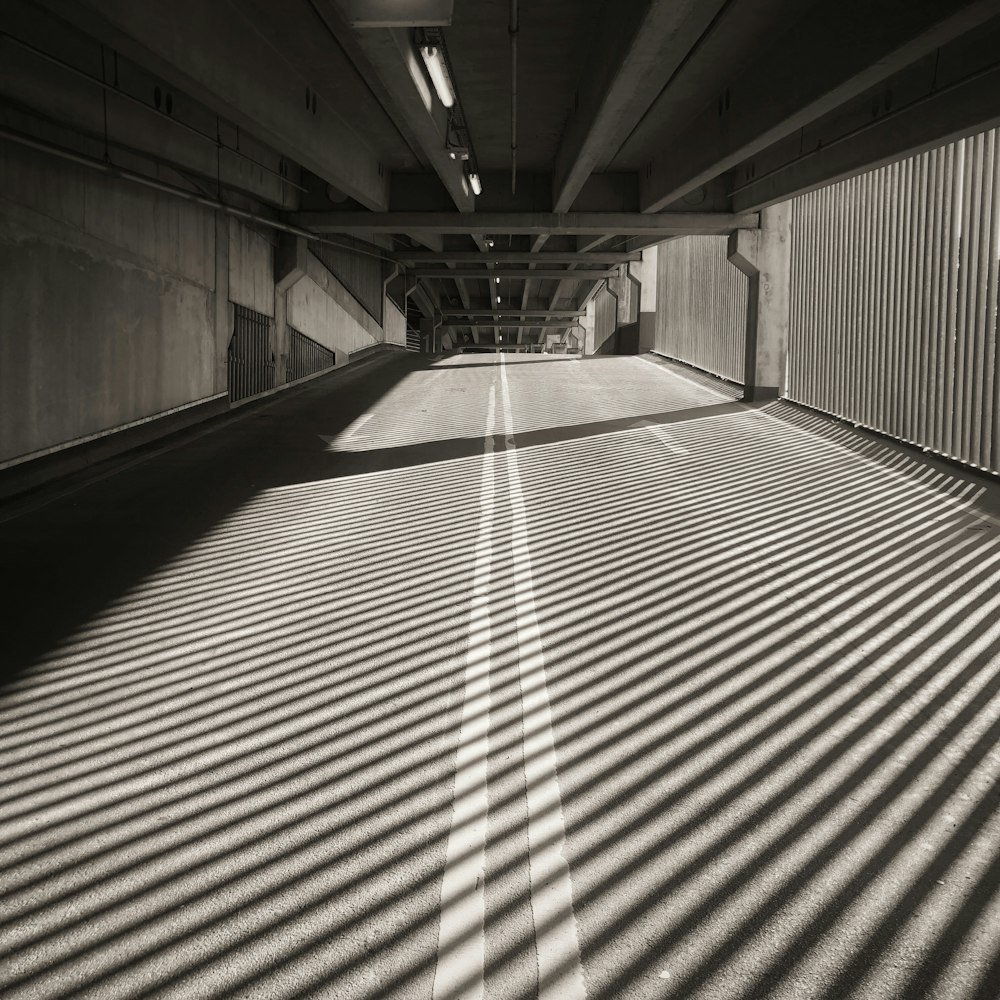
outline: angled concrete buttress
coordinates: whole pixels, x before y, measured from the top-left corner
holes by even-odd
[[[308,251],[306,240],[302,237],[282,235],[274,259],[274,310],[275,322],[274,326],[275,384],[280,385],[286,382],[286,360],[288,352],[287,308],[287,293],[292,286],[305,277],[308,271]]]
[[[728,260],[748,277],[748,286],[744,380],[744,398],[748,401],[775,398],[784,392],[789,318],[790,240],[790,204],[765,208],[761,213],[759,230],[735,230],[728,239]]]

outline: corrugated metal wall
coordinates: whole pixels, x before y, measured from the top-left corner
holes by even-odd
[[[658,353],[687,362],[705,370],[732,380],[743,382],[747,296],[747,278],[727,261],[727,237],[687,237],[659,245],[657,255],[657,288],[654,347]]]
[[[309,247],[312,252],[361,304],[370,315],[381,325],[383,320],[383,261],[377,257],[370,256],[322,243],[315,242]],[[336,236],[337,241],[349,245],[361,245],[350,236]]]
[[[793,206],[792,237],[791,317],[787,396],[798,401],[983,468],[1000,471],[1000,350],[998,346],[997,305],[1000,222],[1000,159],[996,129],[937,149],[797,198]]]

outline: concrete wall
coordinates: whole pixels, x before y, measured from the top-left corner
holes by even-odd
[[[658,247],[655,245],[642,250],[642,261],[629,263],[630,273],[639,281],[641,288],[638,319],[639,323],[639,352],[651,351],[654,347],[657,300],[657,263]]]
[[[236,218],[230,217],[228,221],[229,227],[229,300],[274,318],[274,248],[277,242],[273,232],[260,231]]]
[[[285,294],[275,292],[275,233],[160,192],[5,142],[0,154],[0,469],[27,468],[33,459],[141,424],[155,437],[160,418],[209,402],[211,412],[228,405],[226,352],[232,329],[232,301],[275,318],[275,339],[284,332],[280,306],[286,309],[288,322],[341,356],[385,342],[405,345],[405,318],[388,302],[389,334],[311,253],[304,275]],[[275,343],[276,358],[287,348]]]
[[[384,332],[384,343],[406,347],[406,323],[405,316],[387,295],[384,300],[383,310]]]
[[[331,282],[337,282],[330,274],[328,283],[311,273],[291,287],[287,294],[287,315],[289,324],[328,349],[350,353],[382,342],[382,330],[372,319],[369,324],[362,323],[358,316],[345,308],[343,302],[327,293]]]
[[[207,397],[217,392],[214,339],[215,215],[213,211],[9,144],[2,144],[0,154],[0,464]]]

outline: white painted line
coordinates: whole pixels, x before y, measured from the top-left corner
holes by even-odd
[[[585,1000],[586,992],[580,956],[569,869],[564,856],[565,834],[544,658],[536,612],[526,524],[526,511],[519,473],[504,357],[501,353],[500,373],[503,429],[506,441],[505,461],[508,477],[511,513],[515,620],[518,642],[524,737],[530,891],[539,967],[538,1000]]]
[[[489,608],[495,490],[494,473],[495,386],[491,388],[488,404],[480,496],[480,516],[476,543],[472,598],[470,606],[461,724],[457,751],[453,809],[442,885],[438,956],[432,995],[435,1000],[481,1000],[484,993],[485,944],[485,848],[488,800],[487,795],[487,763],[490,701],[491,627]]]
[[[356,419],[340,436],[341,440],[347,440],[355,436],[360,429],[374,416],[374,412],[368,412]]]
[[[678,455],[686,455],[690,454],[689,450],[678,442],[663,426],[652,421],[641,421],[641,426],[646,429],[655,437],[672,453]]]

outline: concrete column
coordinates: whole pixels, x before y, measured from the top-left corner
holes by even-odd
[[[275,385],[283,385],[286,380],[286,360],[289,348],[289,342],[287,318],[287,292],[297,282],[305,276],[307,267],[306,256],[308,250],[305,239],[301,237],[283,235],[274,256],[274,340],[273,347],[275,358]]]
[[[595,349],[595,333],[596,305],[592,297],[586,306],[586,311],[584,316],[579,318],[583,328],[582,334],[583,342],[583,355],[588,356],[594,355]]]
[[[729,237],[728,260],[748,277],[748,294],[744,380],[744,399],[748,401],[777,398],[784,392],[789,319],[790,247],[790,225],[791,205],[787,202],[761,210],[759,230],[737,230]]]
[[[420,323],[421,347],[424,352],[430,354],[435,353],[435,328],[433,319],[421,318]]]
[[[215,213],[215,312],[214,321],[215,343],[215,376],[214,383],[216,392],[224,392],[228,390],[228,347],[233,328],[232,311],[229,301],[229,216],[221,212]]]
[[[652,351],[655,341],[655,328],[657,277],[657,245],[643,249],[641,261],[629,263],[629,274],[640,283],[640,292],[638,316],[639,328],[639,352],[643,353]]]

